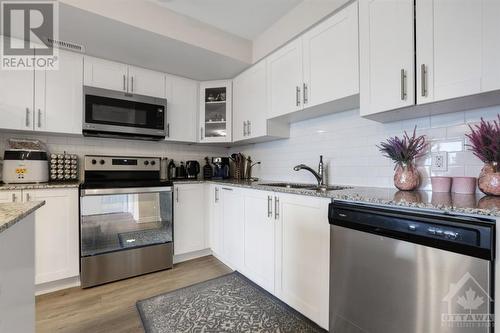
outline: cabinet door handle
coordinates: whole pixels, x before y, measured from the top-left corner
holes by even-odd
[[[278,220],[279,218],[279,197],[275,197],[275,220]]]
[[[171,124],[167,123],[167,135],[165,136],[170,137],[170,125]]]
[[[38,128],[42,127],[41,126],[41,120],[42,116],[41,109],[38,109]]]
[[[27,106],[26,111],[26,116],[25,123],[26,127],[29,127],[30,125],[30,110]]]
[[[401,69],[401,85],[400,83],[401,89],[401,100],[406,100],[407,96],[406,80],[407,78],[406,71],[403,69]]]
[[[179,202],[179,189],[177,186],[176,191],[176,202]]]
[[[303,83],[303,104],[308,104],[308,87],[306,83]]]
[[[203,140],[204,138],[203,127],[200,127],[200,140]]]
[[[126,76],[124,73],[123,78],[123,90],[126,91]]]
[[[272,218],[272,196],[268,196],[268,218]]]
[[[300,106],[300,102],[301,88],[298,86],[296,86],[296,106]]]
[[[421,95],[422,97],[426,97],[427,95],[427,69],[425,64],[422,64],[421,67]]]
[[[247,124],[247,135],[251,135],[251,123],[248,119]]]
[[[243,121],[243,136],[246,136],[247,134],[247,128],[246,130],[247,122],[245,121]]]
[[[31,198],[30,199],[30,194],[28,193],[26,193],[26,202],[29,202]]]
[[[17,201],[17,197],[15,193],[12,193],[12,202],[16,202]]]
[[[215,202],[217,203],[219,200],[219,190],[216,186],[215,188]]]
[[[233,191],[233,189],[232,188],[228,188],[224,187],[221,189],[229,191]]]
[[[131,80],[131,92],[134,92],[134,78],[132,75]]]

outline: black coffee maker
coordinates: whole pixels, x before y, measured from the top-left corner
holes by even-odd
[[[197,177],[200,172],[200,165],[198,161],[191,160],[186,162],[186,174],[188,179],[197,179]]]
[[[212,163],[214,166],[214,172],[213,179],[228,179],[229,177],[229,158],[227,157],[212,157]]]

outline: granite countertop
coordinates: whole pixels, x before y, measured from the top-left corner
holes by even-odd
[[[6,230],[45,204],[45,201],[32,201],[24,203],[0,203],[0,234]]]
[[[278,181],[258,181],[228,180],[182,180],[173,184],[180,184],[199,183],[206,182],[230,186],[248,188],[269,191],[328,198],[330,199],[362,203],[403,207],[418,209],[423,209],[449,213],[468,215],[478,215],[496,217],[500,217],[500,197],[492,197],[477,193],[472,195],[451,193],[440,193],[428,191],[401,191],[391,188],[356,187],[349,187],[340,190],[322,191],[277,187],[271,185]]]
[[[37,183],[15,184],[10,184],[0,183],[0,191],[5,190],[3,191],[12,190],[25,190],[40,189],[63,188],[78,188],[80,184],[79,180],[72,182],[59,182]]]

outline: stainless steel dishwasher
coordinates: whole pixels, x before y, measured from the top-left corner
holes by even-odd
[[[339,333],[479,333],[493,332],[494,262],[495,221],[489,219],[454,216],[448,214],[434,213],[336,201],[329,206],[329,217],[331,229],[330,282],[330,332]]]

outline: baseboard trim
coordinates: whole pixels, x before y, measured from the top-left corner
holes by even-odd
[[[80,279],[79,275],[74,277],[68,278],[60,280],[50,282],[36,285],[35,288],[35,295],[37,296],[62,290],[75,287],[80,287]]]
[[[175,264],[194,259],[210,255],[212,255],[212,250],[207,248],[199,251],[196,251],[178,255],[174,255],[173,263]]]

